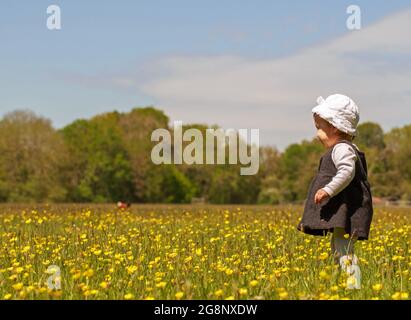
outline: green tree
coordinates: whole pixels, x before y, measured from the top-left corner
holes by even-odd
[[[150,170],[146,176],[146,188],[143,192],[145,198],[147,202],[174,203],[189,203],[191,200],[195,193],[195,188],[190,181],[186,178],[184,174],[177,169],[174,165],[161,165]]]
[[[66,165],[66,184],[69,191],[68,198],[69,201],[89,202],[111,202],[120,200],[133,201],[133,177],[129,161],[127,152],[123,144],[119,122],[120,114],[116,112],[112,112],[97,116],[89,120],[78,120],[62,129],[61,133],[66,143],[70,156],[69,161]]]
[[[282,182],[279,176],[279,171],[281,154],[275,148],[269,147],[262,147],[260,150],[260,163],[259,178],[261,182],[261,189],[258,196],[258,203],[263,204],[279,204],[285,201],[284,196],[282,188]]]
[[[50,121],[36,115],[30,111],[21,110],[7,114],[0,122],[0,200],[12,202],[23,202],[64,201],[66,191],[62,185],[60,178],[61,166],[65,156],[66,152],[63,142],[51,125]]]
[[[279,168],[279,176],[282,182],[282,189],[284,201],[301,201],[305,199],[307,190],[311,180],[316,174],[320,158],[325,151],[324,147],[316,140],[308,141],[304,140],[301,144],[293,144],[286,148],[281,157]]]
[[[379,124],[371,122],[366,122],[359,125],[357,131],[358,129],[358,134],[355,140],[356,145],[360,148],[364,149],[374,148],[378,150],[382,150],[385,148],[384,135],[383,130]]]
[[[400,128],[395,128],[385,135],[385,140],[386,148],[384,157],[386,166],[385,175],[391,179],[381,181],[386,188],[387,196],[411,200],[411,148],[410,144],[411,138],[411,125],[407,125]]]
[[[152,163],[151,156],[151,150],[154,144],[151,140],[151,135],[154,130],[160,128],[168,128],[169,118],[163,112],[152,107],[134,108],[131,112],[122,114],[119,123],[119,127],[121,131],[121,136],[128,155],[130,168],[132,172],[133,196],[133,200],[140,202],[148,202],[153,201],[146,191],[151,186],[147,185],[152,177],[149,173],[157,167]]]

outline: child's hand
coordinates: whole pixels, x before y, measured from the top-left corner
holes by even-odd
[[[319,204],[324,201],[329,199],[330,197],[328,193],[323,189],[319,189],[316,193],[315,195],[315,199],[314,200],[315,204]]]

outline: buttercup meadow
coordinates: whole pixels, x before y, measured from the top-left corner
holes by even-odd
[[[12,206],[3,206],[0,218],[0,230],[2,245],[0,251],[0,298],[6,299],[295,299],[409,299],[411,273],[410,209],[377,207],[370,240],[359,243],[356,248],[360,260],[363,288],[359,290],[347,290],[346,275],[333,263],[329,251],[329,237],[306,237],[295,229],[302,208],[298,206],[224,206],[202,205],[141,205],[119,210],[109,205],[92,205]],[[59,288],[49,285],[59,283]]]

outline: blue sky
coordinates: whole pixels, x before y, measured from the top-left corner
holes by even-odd
[[[87,117],[110,110],[128,111],[135,106],[154,105],[163,110],[175,121],[215,123],[236,128],[261,128],[262,142],[282,147],[292,142],[296,142],[313,134],[310,121],[310,110],[318,95],[327,95],[335,92],[326,92],[341,87],[353,92],[360,101],[374,102],[361,97],[361,89],[348,87],[341,76],[328,75],[335,86],[321,88],[320,84],[302,98],[294,101],[267,99],[258,105],[240,103],[258,91],[258,98],[271,94],[269,85],[259,84],[260,91],[253,89],[256,82],[239,84],[237,93],[234,85],[228,85],[227,90],[207,92],[208,79],[225,77],[231,72],[239,72],[239,77],[248,77],[244,71],[266,62],[268,67],[278,64],[314,48],[323,48],[313,55],[330,50],[339,38],[343,42],[349,32],[346,28],[346,8],[353,3],[359,5],[362,11],[363,30],[371,29],[369,36],[357,42],[374,44],[372,26],[411,8],[411,1],[260,1],[84,1],[1,0],[0,7],[0,115],[16,109],[30,109],[52,120],[55,127],[60,127],[80,117]],[[373,70],[377,66],[393,68],[393,61],[401,61],[410,71],[410,60],[407,49],[393,52],[364,50],[361,46],[356,52],[342,52],[351,59],[361,60],[361,68]],[[52,4],[60,5],[62,12],[62,31],[49,31],[46,27],[46,7]],[[370,120],[379,121],[387,129],[405,123],[400,111],[397,116],[369,112]],[[293,79],[287,79],[289,69],[281,67],[283,75],[290,89],[301,92],[301,87],[293,87]],[[291,125],[297,107],[300,112],[306,108],[307,117],[298,120],[296,125]],[[213,75],[208,72],[221,62],[223,68],[231,64],[224,75],[218,69]],[[196,95],[183,79],[197,85],[204,89]],[[309,80],[315,73],[318,62],[312,63],[313,69],[302,76]],[[409,90],[402,93],[399,102],[408,104]],[[392,101],[392,91],[377,101]],[[392,48],[401,46],[401,40],[386,45]],[[386,87],[387,83],[378,82],[377,92]],[[393,27],[387,22],[384,30],[391,33]],[[291,123],[288,127],[280,127],[285,119]],[[267,114],[274,120],[266,123]],[[275,118],[283,119],[277,124]],[[202,76],[209,73],[207,80]]]

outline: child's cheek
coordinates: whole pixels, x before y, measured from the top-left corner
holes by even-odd
[[[324,131],[320,130],[318,130],[317,135],[317,136],[322,142],[326,137],[326,135]]]
[[[326,146],[329,138],[328,137],[328,136],[323,130],[319,135],[318,137],[321,143]]]

